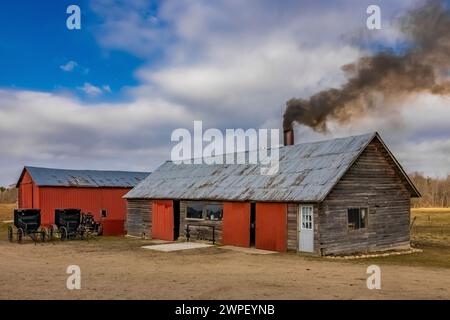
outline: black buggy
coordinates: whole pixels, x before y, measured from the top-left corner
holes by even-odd
[[[45,230],[41,226],[41,216],[40,209],[15,209],[14,212],[14,223],[15,231],[12,225],[8,227],[8,238],[10,242],[14,241],[14,235],[17,242],[22,243],[26,236],[30,237],[35,243],[39,241],[45,242],[46,238],[46,234]]]
[[[85,214],[82,214],[80,209],[55,209],[55,223],[50,229],[48,233],[50,238],[58,237],[62,240],[70,239],[74,239],[78,237],[82,239],[88,238],[92,236],[98,235],[101,229],[101,226],[95,222],[93,215],[89,213]]]
[[[50,238],[53,239],[55,235],[59,235],[59,238],[64,241],[69,238],[73,238],[77,236],[81,218],[81,210],[77,209],[55,209],[55,224],[51,227],[50,232]]]

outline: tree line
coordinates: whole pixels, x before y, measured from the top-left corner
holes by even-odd
[[[16,188],[12,188],[0,187],[0,203],[14,203],[17,201],[18,193],[17,189]]]
[[[412,180],[422,195],[422,197],[418,199],[413,199],[412,206],[416,208],[423,207],[450,207],[450,174],[445,178],[437,178],[427,177],[422,174],[416,172],[409,175]]]

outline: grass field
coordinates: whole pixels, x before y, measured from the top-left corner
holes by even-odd
[[[15,204],[0,204],[0,237],[4,237],[7,228],[7,224],[3,223],[3,221],[8,221],[13,220],[13,211],[16,206]]]
[[[360,260],[360,263],[379,263],[395,265],[420,266],[427,267],[450,268],[450,208],[421,208],[421,209],[411,209],[411,222],[413,222],[411,232],[411,241],[413,247],[424,250],[423,252],[408,255],[384,257],[367,259]]]

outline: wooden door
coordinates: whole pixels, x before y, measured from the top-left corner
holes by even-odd
[[[172,241],[174,240],[174,219],[173,202],[169,200],[156,200],[152,202],[152,239],[158,239]]]
[[[313,206],[300,206],[299,209],[299,238],[298,236],[299,242],[299,251],[306,252],[314,252],[314,217],[314,213]]]
[[[223,205],[223,244],[227,245],[231,245],[243,247],[250,247],[250,203],[234,202],[225,202]]]
[[[255,248],[274,251],[285,252],[287,248],[287,205],[284,203],[256,203],[256,241]]]

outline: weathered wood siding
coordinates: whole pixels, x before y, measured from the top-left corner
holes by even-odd
[[[380,142],[376,138],[361,155],[320,206],[319,222],[320,244],[323,254],[333,254],[374,251],[409,245],[410,235],[409,231],[410,209],[410,193],[407,189],[392,160],[388,155]],[[369,210],[367,228],[356,230],[348,230],[347,208],[357,208],[366,206]]]
[[[180,201],[180,235],[179,240],[186,240],[186,228],[189,223],[190,226],[190,236],[192,241],[199,239],[199,240],[206,239],[212,239],[212,228],[206,226],[215,226],[215,239],[217,244],[222,244],[222,221],[201,220],[197,219],[186,219],[187,205],[187,201]],[[200,225],[198,226],[191,226],[193,225]]]
[[[151,238],[151,224],[152,210],[151,201],[149,200],[127,199],[127,215],[126,224],[125,224],[128,235],[140,237]]]
[[[290,251],[297,251],[298,247],[298,205],[296,204],[289,203],[287,206],[287,250]]]

